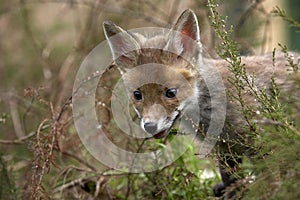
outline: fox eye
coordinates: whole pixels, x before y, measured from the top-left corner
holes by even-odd
[[[175,98],[177,94],[177,89],[175,88],[170,88],[169,90],[168,88],[165,94],[166,97],[169,98]]]
[[[133,92],[133,96],[135,100],[140,101],[138,100],[142,100],[143,96],[142,98],[142,93],[138,90],[137,90]]]

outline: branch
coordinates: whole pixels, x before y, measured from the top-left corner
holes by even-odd
[[[11,140],[4,140],[0,139],[0,144],[10,145],[19,144],[24,144],[26,141],[27,140],[36,135],[37,133],[37,131],[34,131],[23,137],[17,138],[19,139]],[[44,125],[41,130],[44,130],[50,127],[50,125]]]

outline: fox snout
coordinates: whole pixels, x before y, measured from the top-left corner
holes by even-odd
[[[159,128],[160,125],[158,123],[152,122],[148,122],[141,125],[144,127],[142,127],[146,132],[150,134],[156,139],[162,138],[168,135],[168,133],[172,125],[171,123],[170,127],[168,126],[163,128]]]
[[[174,122],[174,121],[167,123],[164,119],[163,121],[161,120],[157,122],[148,122],[144,123],[142,118],[141,122],[141,126],[144,131],[150,134],[156,139],[162,138],[168,135],[168,133],[172,126]]]
[[[166,136],[167,136],[169,131],[172,127],[175,122],[176,119],[179,114],[179,112],[175,111],[168,113],[167,112],[163,106],[159,104],[155,104],[146,109],[144,108],[141,113],[139,113],[141,117],[140,120],[140,125],[143,130],[148,133],[152,135],[152,137],[157,138],[155,139],[162,138]]]
[[[140,115],[141,117],[140,125],[143,130],[148,133],[154,136],[158,133],[166,130],[170,128],[168,127],[166,127],[167,115],[165,108],[160,104],[154,104],[148,107],[147,106],[142,108]]]
[[[152,122],[148,122],[144,124],[144,127],[143,127],[146,132],[152,134],[152,135],[156,133],[157,131],[157,123]]]

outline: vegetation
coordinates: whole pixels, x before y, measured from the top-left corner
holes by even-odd
[[[299,164],[299,153],[298,151],[300,142],[299,121],[299,115],[298,110],[300,102],[295,95],[299,89],[299,81],[290,94],[286,94],[282,91],[280,91],[274,80],[277,77],[272,77],[271,82],[271,95],[268,95],[265,89],[257,90],[253,83],[251,75],[247,73],[245,67],[241,62],[240,56],[237,43],[231,40],[230,36],[233,30],[232,29],[228,32],[225,28],[225,21],[216,10],[214,1],[212,0],[209,5],[212,12],[212,25],[215,29],[218,36],[221,40],[221,44],[218,48],[219,55],[227,61],[229,70],[232,72],[233,76],[229,77],[230,83],[234,86],[232,91],[228,91],[230,99],[238,101],[249,130],[249,134],[252,140],[254,140],[254,145],[250,148],[255,148],[257,153],[253,160],[253,164],[249,167],[249,162],[243,160],[245,174],[248,174],[248,178],[243,182],[252,183],[246,185],[242,183],[241,193],[236,195],[244,199],[295,199],[299,197],[299,194],[294,187],[298,184],[299,174],[297,168]],[[251,113],[255,113],[252,107],[245,104],[243,92],[249,90],[251,93],[261,104],[259,111],[263,117],[261,120],[253,120]],[[299,60],[294,61],[287,51],[287,47],[279,44],[281,51],[285,53],[285,57],[291,68],[297,75]],[[276,7],[273,13],[278,14],[291,23],[299,28],[296,22],[286,16],[285,12]],[[273,50],[273,66],[276,59],[276,49]],[[282,101],[287,96],[291,104],[288,105]],[[249,172],[255,175],[254,181],[249,176]],[[239,184],[235,187],[240,187]]]
[[[220,180],[213,156],[205,160],[199,160],[192,145],[178,160],[163,169],[149,173],[129,174],[108,168],[92,157],[82,144],[76,132],[73,122],[71,96],[76,72],[85,56],[103,39],[103,32],[99,27],[103,20],[111,20],[126,28],[145,26],[164,26],[173,21],[181,10],[180,1],[174,0],[169,14],[163,11],[171,1],[104,1],[67,1],[63,3],[54,1],[11,1],[5,0],[0,2],[0,146],[0,199],[214,199],[211,187]],[[264,90],[255,90],[247,72],[241,63],[240,54],[252,52],[259,47],[264,50],[266,33],[258,42],[252,43],[257,36],[257,30],[263,26],[267,26],[273,16],[278,16],[295,27],[300,28],[299,22],[289,17],[283,9],[275,7],[271,14],[262,9],[262,1],[255,1],[248,7],[244,6],[236,26],[228,27],[230,19],[221,16],[222,11],[236,3],[219,2],[220,6],[213,0],[195,0],[188,3],[193,8],[199,17],[201,30],[209,30],[202,37],[208,52],[213,56],[217,54],[228,62],[228,68],[233,75],[229,78],[234,90],[228,91],[228,96],[239,103],[252,141],[251,148],[257,150],[252,159],[244,158],[241,167],[241,173],[236,175],[243,177],[229,189],[238,191],[236,195],[238,199],[298,199],[300,195],[299,189],[300,183],[300,101],[292,94],[287,94],[279,90],[272,78],[271,96]],[[100,86],[97,92],[97,104],[99,120],[109,136],[113,138],[115,143],[139,151],[146,151],[158,145],[163,145],[169,140],[149,141],[131,141],[123,134],[112,136],[117,128],[111,119],[110,104],[110,97],[119,75],[116,69],[112,68],[100,82]],[[242,93],[245,88],[250,89],[255,97],[262,104],[258,110],[263,118],[255,120],[251,114],[254,108],[245,105]],[[273,63],[278,52],[282,50],[292,70],[297,73],[300,63],[293,58],[284,44],[280,44],[273,52]],[[250,30],[246,22],[259,12],[267,21],[262,21]],[[294,89],[295,93],[300,90],[300,79]],[[97,73],[90,76],[98,77]],[[207,13],[211,16],[208,20]]]

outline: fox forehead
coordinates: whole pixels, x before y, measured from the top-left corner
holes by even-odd
[[[168,41],[168,34],[161,33],[158,35],[143,35],[139,33],[131,33],[135,38],[137,41],[138,39],[141,49],[146,49],[152,46],[154,46],[155,43],[155,48],[159,49],[163,49],[166,45]]]
[[[141,90],[143,88],[144,92],[148,91],[148,92],[156,90],[161,93],[165,90],[169,88],[175,88],[180,90],[178,98],[184,98],[185,95],[191,95],[191,90],[195,84],[196,78],[195,80],[196,73],[189,69],[184,68],[158,64],[150,63],[149,64],[141,65],[135,67],[131,69],[126,71],[126,73],[122,76],[126,87],[129,92],[132,92],[137,89]],[[160,85],[160,87],[152,87],[155,85]],[[151,87],[146,86],[142,87],[145,85],[149,85],[150,83]]]

